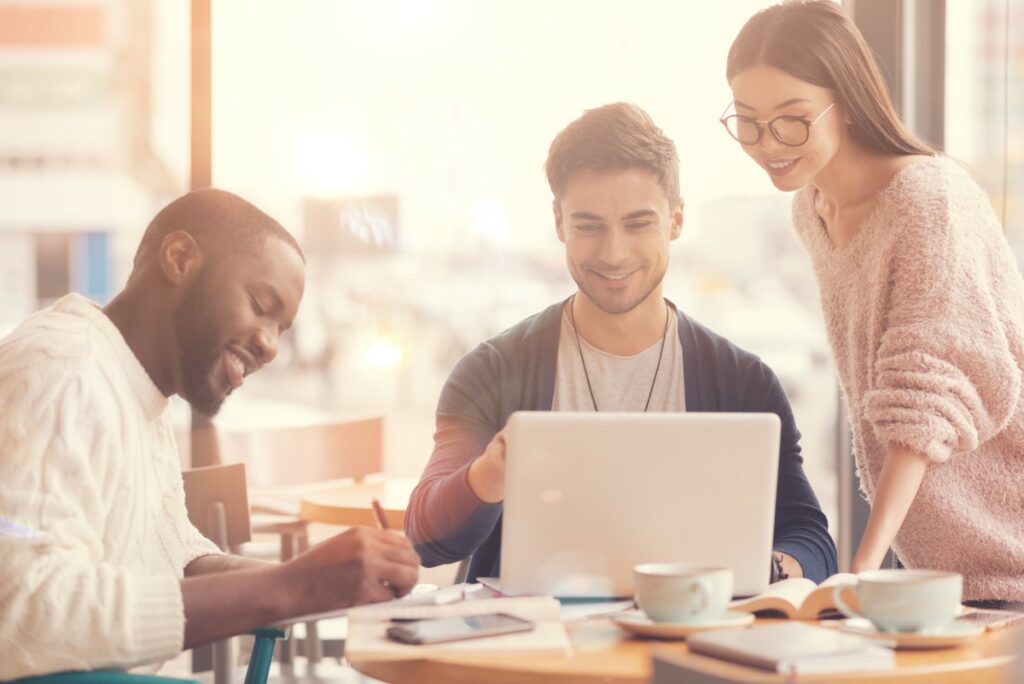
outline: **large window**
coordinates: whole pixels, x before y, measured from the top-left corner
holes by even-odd
[[[186,189],[188,164],[188,4],[107,0],[55,3],[26,0],[0,0],[0,289],[0,333],[4,333],[39,308],[74,289],[102,302],[123,284],[135,245],[154,209]]]
[[[768,360],[791,394],[804,436],[808,471],[833,520],[835,385],[808,262],[791,234],[788,197],[777,192],[716,121],[731,98],[724,76],[727,49],[745,19],[769,2],[692,3],[641,1],[624,5],[579,0],[514,2],[358,0],[277,4],[222,0],[214,3],[214,182],[259,203],[300,234],[311,255],[307,294],[287,358],[251,381],[253,395],[280,398],[337,411],[376,411],[388,415],[388,468],[393,474],[418,476],[430,453],[434,406],[444,380],[460,356],[479,342],[573,291],[551,218],[551,197],[542,168],[552,136],[587,108],[625,99],[644,107],[679,145],[686,209],[684,237],[674,245],[666,292],[682,309]]]
[[[1024,264],[1024,29],[1024,0],[955,0],[947,3],[945,132],[947,152],[967,163],[990,196],[1019,262]]]

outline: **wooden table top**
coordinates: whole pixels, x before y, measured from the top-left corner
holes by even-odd
[[[685,642],[646,640],[630,636],[606,618],[567,625],[574,649],[573,655],[524,656],[520,654],[437,654],[422,658],[398,660],[346,652],[346,657],[357,670],[370,677],[395,684],[463,684],[492,683],[580,684],[599,681],[614,684],[638,684],[651,681],[653,652],[681,656],[689,667],[733,681],[757,683],[786,682],[783,676],[688,653]],[[887,672],[803,677],[799,681],[834,684],[875,682],[882,683],[926,682],[930,684],[1003,684],[1008,681],[1012,644],[1009,629],[988,633],[959,648],[928,651],[897,651],[896,668]],[[402,529],[409,497],[418,480],[411,478],[393,478],[318,488],[301,496],[301,517],[309,521],[341,525],[375,525],[371,502],[376,496],[381,502],[390,529]],[[773,620],[759,618],[758,623],[765,624]]]
[[[303,494],[300,501],[300,517],[307,521],[347,526],[358,525],[374,526],[376,522],[372,509],[371,500],[376,497],[382,504],[389,529],[403,530],[405,511],[411,494],[418,481],[414,478],[385,478],[326,488],[318,488]]]
[[[647,640],[631,637],[607,618],[567,625],[574,648],[572,656],[527,656],[513,654],[437,654],[418,659],[398,660],[361,655],[357,652],[347,652],[346,656],[355,669],[370,677],[395,684],[463,684],[494,683],[579,684],[594,682],[617,684],[638,684],[650,681],[652,674],[652,654],[656,652],[682,658],[690,668],[728,681],[766,683],[787,681],[783,676],[689,653],[684,642]],[[897,651],[895,669],[883,672],[800,677],[801,682],[844,684],[927,682],[931,684],[1003,684],[1008,681],[1013,640],[1008,629],[985,634],[959,648],[928,651]],[[770,619],[759,619],[758,624],[767,624]]]

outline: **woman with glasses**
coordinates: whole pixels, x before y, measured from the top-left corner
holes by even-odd
[[[778,4],[750,18],[735,40],[728,56],[727,77],[735,99],[721,120],[727,130],[781,191],[795,191],[792,220],[814,264],[830,340],[849,409],[861,486],[873,508],[852,565],[853,572],[878,568],[890,544],[906,567],[956,570],[965,576],[965,598],[1024,600],[1024,421],[1021,398],[1024,361],[1024,283],[987,196],[957,161],[938,155],[900,122],[863,36],[838,4],[827,1]]]

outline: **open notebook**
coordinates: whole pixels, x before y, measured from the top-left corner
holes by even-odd
[[[423,657],[424,652],[470,653],[510,652],[536,654],[571,654],[571,645],[560,615],[560,603],[552,597],[538,596],[533,597],[493,598],[462,601],[443,605],[381,606],[368,605],[348,610],[349,629],[345,652],[353,657],[369,655],[376,657],[414,658]],[[479,615],[502,612],[535,622],[536,626],[532,631],[421,646],[398,643],[387,638],[386,631],[391,619],[422,619]]]
[[[856,583],[856,576],[849,573],[839,573],[825,579],[820,586],[805,578],[790,578],[771,584],[765,592],[753,597],[735,600],[730,603],[730,609],[751,612],[768,611],[781,614],[790,619],[812,620],[817,619],[826,613],[837,611],[833,598],[834,587],[840,584]]]

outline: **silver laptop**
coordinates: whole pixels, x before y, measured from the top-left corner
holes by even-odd
[[[550,594],[561,597],[612,597],[632,596],[632,566],[648,562],[688,562],[732,567],[735,576],[734,593],[738,596],[758,594],[768,587],[780,439],[780,421],[775,414],[517,412],[510,417],[507,428],[507,465],[501,548],[501,576],[496,585],[506,594]]]

